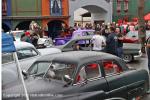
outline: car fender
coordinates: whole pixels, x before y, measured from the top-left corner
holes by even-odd
[[[6,85],[10,83],[14,82],[19,78],[17,74],[17,73],[10,69],[4,68],[3,67],[2,74],[2,88],[5,88]]]

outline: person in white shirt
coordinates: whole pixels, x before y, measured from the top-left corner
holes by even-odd
[[[101,35],[100,36],[100,32],[98,31],[96,31],[94,36],[92,37],[93,49],[95,51],[101,51],[105,48],[103,48],[106,44],[105,38]]]

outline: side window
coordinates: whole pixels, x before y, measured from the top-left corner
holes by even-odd
[[[116,62],[111,60],[106,60],[108,61],[102,61],[102,62],[104,69],[106,75],[114,74],[122,72],[122,70],[121,66],[119,66]]]
[[[41,63],[36,63],[32,65],[32,66],[28,71],[29,75],[31,75],[36,74],[34,75],[44,74],[48,68],[50,64],[49,62],[39,62]]]
[[[76,83],[81,82],[85,80],[91,79],[101,76],[99,64],[95,63],[92,63],[88,64],[82,67],[79,72],[76,79]]]
[[[79,40],[75,42],[74,45],[77,44],[81,45],[79,46],[82,47],[89,47],[91,42],[89,41],[91,40]]]
[[[36,56],[38,55],[36,51],[33,49],[21,49],[23,50],[18,50],[17,53],[19,61],[21,59],[23,59],[31,57]]]
[[[13,54],[11,53],[2,53],[2,64],[7,63],[14,61]]]

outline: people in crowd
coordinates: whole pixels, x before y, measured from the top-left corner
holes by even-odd
[[[73,46],[73,50],[76,51],[83,50],[78,42],[76,42]]]
[[[118,38],[118,43],[117,52],[117,56],[121,58],[123,57],[123,36],[121,32],[121,30],[118,26],[116,29],[116,33]]]
[[[114,27],[110,27],[110,34],[109,34],[107,39],[106,40],[106,52],[117,56],[118,52],[117,54],[118,43],[118,40],[117,35],[115,31],[115,28]]]
[[[21,36],[21,41],[28,42],[28,43],[32,43],[31,39],[30,38],[30,33],[29,33],[25,31]]]
[[[146,51],[148,59],[148,68],[150,72],[150,36],[146,41],[145,48],[146,46]]]
[[[92,37],[93,49],[95,51],[101,51],[105,48],[102,47],[106,46],[105,38],[101,35],[100,36],[100,32],[98,31],[96,31],[94,36]]]
[[[38,41],[39,37],[38,36],[36,33],[33,33],[31,36],[32,44],[36,47],[38,47]]]

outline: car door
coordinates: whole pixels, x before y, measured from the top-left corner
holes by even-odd
[[[118,63],[114,60],[108,59],[110,60],[103,60],[101,61],[103,66],[104,74],[105,72],[105,77],[108,83],[109,87],[109,89],[108,94],[112,97],[127,97],[127,92],[126,81],[126,77],[127,76],[123,75],[122,76],[123,70],[119,63]]]
[[[77,90],[78,88],[78,92],[85,92],[100,91],[108,91],[108,86],[106,80],[102,75],[101,71],[100,66],[99,64],[95,62],[93,62],[86,64],[81,66],[81,67],[78,71],[75,78],[75,81],[73,85],[74,86],[75,86]]]

